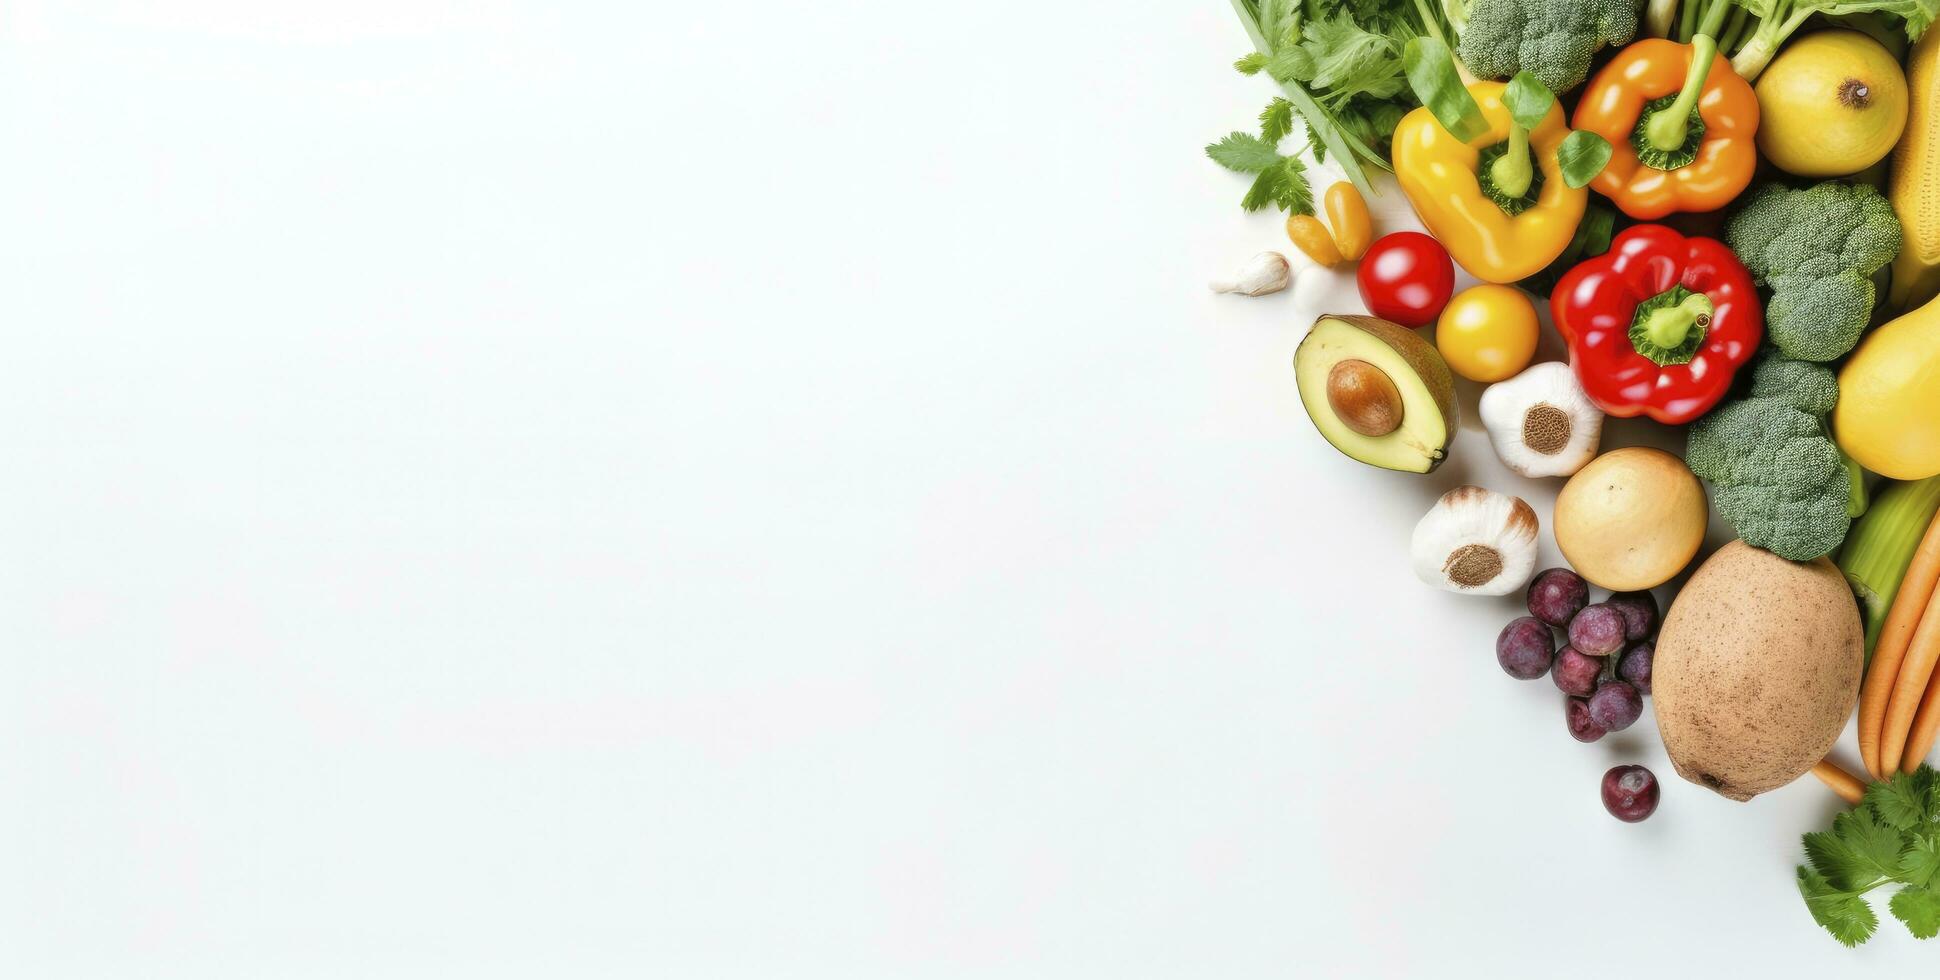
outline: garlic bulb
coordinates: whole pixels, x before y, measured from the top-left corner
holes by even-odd
[[[1603,422],[1602,412],[1590,401],[1568,364],[1548,361],[1528,368],[1516,376],[1488,387],[1479,401],[1480,416],[1496,454],[1509,469],[1525,477],[1570,476],[1596,456]]]
[[[1256,296],[1277,292],[1286,288],[1291,278],[1291,268],[1288,259],[1281,253],[1268,251],[1256,254],[1231,280],[1216,280],[1209,284],[1214,292],[1229,293],[1239,293],[1250,296]]]
[[[1533,575],[1537,556],[1538,519],[1532,508],[1521,499],[1474,486],[1460,486],[1443,495],[1415,527],[1411,545],[1412,562],[1418,578],[1431,585],[1454,592],[1501,596],[1522,589]]]

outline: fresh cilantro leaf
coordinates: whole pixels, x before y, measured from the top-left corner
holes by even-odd
[[[1282,158],[1277,149],[1277,140],[1270,141],[1244,132],[1235,131],[1216,143],[1208,145],[1204,150],[1209,157],[1227,169],[1245,173],[1260,173],[1276,166]]]
[[[1866,941],[1877,928],[1877,917],[1867,902],[1857,894],[1835,888],[1821,875],[1805,867],[1798,867],[1798,884],[1800,892],[1813,919],[1849,948]]]
[[[1297,39],[1303,10],[1299,0],[1261,0],[1258,9],[1257,22],[1265,38],[1275,47],[1290,45]]]
[[[1261,172],[1242,201],[1242,208],[1250,212],[1260,210],[1270,204],[1294,213],[1313,214],[1311,190],[1303,167],[1296,158],[1283,158],[1279,164]]]
[[[1275,53],[1265,64],[1265,71],[1278,82],[1293,81],[1307,82],[1314,79],[1317,68],[1313,56],[1300,46],[1289,46]]]
[[[1836,816],[1832,830],[1805,834],[1804,847],[1812,867],[1836,888],[1843,890],[1857,890],[1869,887],[1898,873],[1903,837],[1898,831],[1877,821],[1868,809],[1861,807]]]
[[[1270,143],[1276,144],[1291,131],[1294,108],[1291,102],[1284,98],[1277,97],[1260,113],[1261,138]]]
[[[1909,886],[1899,891],[1889,902],[1889,909],[1895,917],[1901,920],[1916,938],[1929,939],[1940,933],[1940,894],[1929,889]]]
[[[1252,52],[1235,61],[1233,67],[1242,74],[1250,76],[1257,74],[1266,67],[1268,59],[1266,55],[1256,52]]]
[[[1275,201],[1285,179],[1284,171],[1280,168],[1276,167],[1260,172],[1242,200],[1241,207],[1248,212],[1258,211]]]
[[[1814,919],[1848,947],[1867,940],[1876,927],[1877,917],[1862,895],[1872,889],[1889,883],[1903,886],[1889,902],[1889,910],[1919,939],[1940,935],[1940,772],[1923,765],[1913,774],[1896,774],[1889,780],[1870,784],[1860,805],[1835,817],[1831,830],[1806,834],[1802,842],[1811,867],[1798,867],[1798,887]]]
[[[1940,876],[1940,839],[1930,835],[1916,835],[1910,847],[1902,854],[1898,879],[1910,885],[1922,887],[1935,883],[1936,876]]]
[[[1902,832],[1928,822],[1928,794],[1913,775],[1896,773],[1891,780],[1873,782],[1867,787],[1864,802],[1875,812],[1882,823]]]
[[[1279,193],[1275,197],[1275,202],[1280,209],[1295,214],[1314,214],[1314,207],[1311,186],[1304,172],[1304,166],[1297,158],[1289,157],[1282,160],[1281,167],[1285,174]]]
[[[1407,85],[1400,50],[1392,38],[1364,30],[1348,12],[1341,11],[1328,18],[1314,20],[1305,26],[1300,48],[1311,56],[1316,68],[1311,79],[1315,87],[1328,90],[1324,98],[1337,105],[1359,94],[1385,99],[1398,94]]]

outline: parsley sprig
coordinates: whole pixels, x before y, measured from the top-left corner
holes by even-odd
[[[1275,111],[1270,106],[1263,118],[1263,132],[1259,137],[1239,130],[1206,147],[1207,155],[1220,165],[1237,172],[1255,174],[1256,178],[1241,202],[1246,211],[1257,211],[1271,203],[1283,210],[1298,214],[1314,214],[1314,206],[1311,187],[1299,158],[1280,154],[1274,123],[1265,117]]]
[[[1292,131],[1295,116],[1301,119],[1305,150],[1317,163],[1333,159],[1364,196],[1373,194],[1366,168],[1388,169],[1387,144],[1398,122],[1417,103],[1409,86],[1402,55],[1408,40],[1426,35],[1440,38],[1443,15],[1434,0],[1230,0],[1255,49],[1233,64],[1242,75],[1268,75],[1282,90],[1262,114],[1259,140],[1237,133],[1208,148],[1209,155],[1227,167],[1257,176],[1242,205],[1252,211],[1271,203],[1291,212],[1311,213],[1311,192],[1301,164],[1293,157],[1278,155],[1278,142]],[[1269,160],[1252,143],[1266,143],[1275,156]]]
[[[1877,929],[1878,917],[1864,895],[1884,885],[1901,886],[1888,902],[1888,909],[1917,938],[1925,939],[1940,934],[1940,773],[1923,764],[1914,774],[1898,773],[1890,780],[1870,784],[1860,805],[1836,817],[1830,830],[1804,834],[1803,843],[1809,865],[1797,868],[1799,889],[1811,916],[1848,948],[1867,941]]]

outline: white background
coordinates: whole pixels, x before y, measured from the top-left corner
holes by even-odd
[[[1201,145],[1251,121],[1270,88],[1227,69],[1246,41],[1224,3],[740,4],[419,0],[17,0],[0,9],[0,219],[6,231],[0,367],[0,975],[23,977],[1090,977],[1787,975],[1929,970],[1940,955],[1888,921],[1870,947],[1847,953],[1810,922],[1791,885],[1800,832],[1823,825],[1836,803],[1810,779],[1741,806],[1675,780],[1648,723],[1589,747],[1568,738],[1553,687],[1506,678],[1490,648],[1518,603],[1431,592],[1407,572],[1408,530],[1440,490],[1466,480],[1529,496],[1547,521],[1554,486],[1507,478],[1473,428],[1433,478],[1376,472],[1328,449],[1299,409],[1288,361],[1317,300],[1212,297],[1204,280],[1283,240],[1275,218],[1240,214],[1241,180],[1204,160]],[[1632,827],[1604,815],[1596,784],[1607,766],[1641,760],[1669,780],[1658,816]]]

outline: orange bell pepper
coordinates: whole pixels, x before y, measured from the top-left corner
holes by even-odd
[[[1753,88],[1718,54],[1714,39],[1700,34],[1691,45],[1658,38],[1644,39],[1624,47],[1590,82],[1576,109],[1573,128],[1599,133],[1615,150],[1609,164],[1589,185],[1635,219],[1654,220],[1676,212],[1708,212],[1722,207],[1747,188],[1756,166],[1755,134],[1759,121],[1759,105]],[[1692,70],[1696,50],[1704,50],[1712,59],[1695,99],[1695,114],[1682,145],[1673,151],[1654,147],[1646,130],[1651,116],[1668,109],[1695,74]]]

